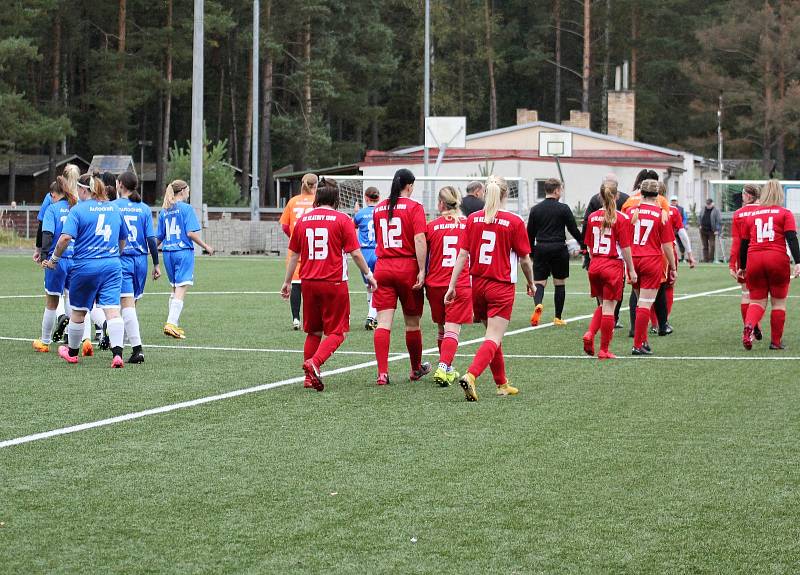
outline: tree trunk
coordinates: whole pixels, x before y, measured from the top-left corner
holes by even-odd
[[[173,0],[167,0],[166,28],[169,30],[167,42],[165,60],[165,74],[166,86],[164,95],[163,118],[163,128],[161,136],[160,154],[161,158],[160,165],[160,169],[157,169],[157,184],[156,194],[166,187],[165,174],[169,159],[170,137],[171,113],[172,88],[173,76],[173,61],[171,31],[173,24]]]
[[[53,43],[52,64],[51,75],[52,73],[51,96],[54,112],[58,107],[60,91],[61,55],[61,16],[58,10],[55,15],[53,27]],[[57,144],[57,140],[51,140],[49,144],[48,179],[51,183],[56,177],[56,166]]]
[[[561,4],[560,0],[555,0],[554,5],[555,39],[555,59],[556,63],[555,70],[554,117],[555,123],[561,123],[561,54]]]
[[[159,93],[158,110],[156,139],[155,143],[156,151],[156,166],[153,198],[159,194],[160,190],[165,189],[164,179],[165,169],[164,152],[163,148],[164,134],[164,109],[165,105],[164,98],[164,93],[162,89]],[[140,180],[140,188],[142,197],[146,203],[153,200],[147,196],[146,200],[144,182]]]
[[[638,36],[639,28],[637,2],[634,1],[631,16],[631,55],[630,78],[630,88],[635,89],[637,80],[638,58]]]
[[[311,76],[311,22],[310,17],[307,17],[305,25],[303,38],[304,60],[305,71],[304,78],[304,110],[306,126],[306,131],[310,133],[310,123],[312,111]]]
[[[217,141],[222,140],[222,130],[224,102],[225,80],[225,66],[220,64],[219,91],[217,122]]]
[[[234,166],[239,166],[238,143],[237,112],[236,114],[236,102],[235,81],[229,81],[231,109],[231,136],[230,140],[231,146],[231,161]],[[234,42],[232,36],[229,40],[228,61],[229,78],[236,78],[234,70],[230,45]]]
[[[241,197],[245,198],[249,197],[250,183],[250,166],[252,139],[253,117],[253,69],[254,63],[252,50],[249,50],[250,54],[247,77],[247,94],[246,109],[245,128],[243,137],[242,160],[241,170],[242,168]]]
[[[459,19],[459,25],[458,38],[459,46],[457,66],[458,68],[457,76],[458,80],[458,105],[459,115],[464,115],[465,70],[466,55],[465,51],[466,43],[465,17],[467,9],[465,2],[461,0],[458,7]],[[372,148],[377,150],[377,145]]]
[[[377,94],[373,92],[371,95],[371,101],[373,112],[371,119],[371,149],[375,150],[379,149],[379,133],[378,118],[379,114],[378,105],[378,99]]]
[[[604,32],[604,57],[603,66],[602,89],[601,102],[602,100],[602,113],[601,126],[605,133],[607,133],[608,107],[608,102],[607,95],[609,82],[610,62],[610,39],[612,23],[611,18],[612,4],[612,0],[606,0],[606,8]]]
[[[766,173],[770,171],[771,167],[772,125],[772,117],[774,110],[773,71],[771,56],[769,49],[769,21],[765,17],[764,30],[761,45],[761,51],[766,54],[764,58],[763,80],[764,92],[764,109],[762,143],[762,170]],[[770,9],[768,1],[765,0],[764,5],[765,12]]]
[[[118,53],[117,72],[119,77],[122,77],[124,68],[124,56],[126,49],[126,0],[119,0],[118,25]],[[127,117],[125,121],[119,122],[116,128],[117,133],[116,142],[117,152],[123,152],[125,147]],[[118,110],[125,110],[125,99],[123,91],[118,86]]]
[[[497,101],[496,84],[494,70],[494,56],[492,42],[492,30],[493,24],[490,4],[491,0],[484,0],[485,32],[487,63],[489,79],[489,110],[490,130],[497,129]]]
[[[266,206],[277,205],[274,196],[272,172],[271,125],[273,70],[273,63],[271,54],[268,47],[264,52],[264,67],[262,77],[261,121],[259,155],[259,175],[261,200],[259,205]],[[265,28],[266,45],[269,46],[271,35],[271,0],[265,0],[262,18]]]
[[[779,109],[785,114],[784,101],[786,93],[786,55],[792,53],[788,45],[786,17],[784,10],[785,6],[783,0],[778,3],[778,13],[779,41],[777,54],[778,56],[778,89]],[[786,122],[781,118],[777,125],[778,129],[778,133],[776,139],[776,168],[783,178],[785,171],[785,158]]]
[[[589,98],[591,67],[591,0],[583,0],[583,55],[582,78],[582,112],[589,112]]]

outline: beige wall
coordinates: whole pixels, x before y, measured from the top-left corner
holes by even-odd
[[[541,127],[533,127],[467,140],[466,149],[503,149],[526,150],[538,150],[540,132],[552,132],[552,130]],[[641,149],[634,146],[609,141],[582,135],[573,134],[573,152],[580,150],[586,150],[590,151],[599,150],[636,151]]]

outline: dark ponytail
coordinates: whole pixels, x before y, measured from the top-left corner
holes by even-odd
[[[141,195],[138,189],[138,178],[133,172],[127,171],[119,175],[118,182],[130,193],[129,200],[135,203],[140,203],[142,200]]]
[[[400,197],[401,191],[408,185],[414,183],[415,177],[411,171],[407,169],[398,169],[394,175],[388,200],[388,217],[390,220],[393,216],[394,209]]]

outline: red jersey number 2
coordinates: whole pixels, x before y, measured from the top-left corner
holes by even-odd
[[[496,233],[493,231],[484,230],[481,237],[482,243],[480,248],[478,261],[481,264],[491,265],[492,261],[493,253],[496,243]]]

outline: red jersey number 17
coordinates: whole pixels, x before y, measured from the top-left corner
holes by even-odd
[[[638,219],[635,224],[633,243],[643,246],[647,244],[647,241],[654,226],[654,220],[644,219]],[[642,236],[641,232],[641,228],[645,228]]]

